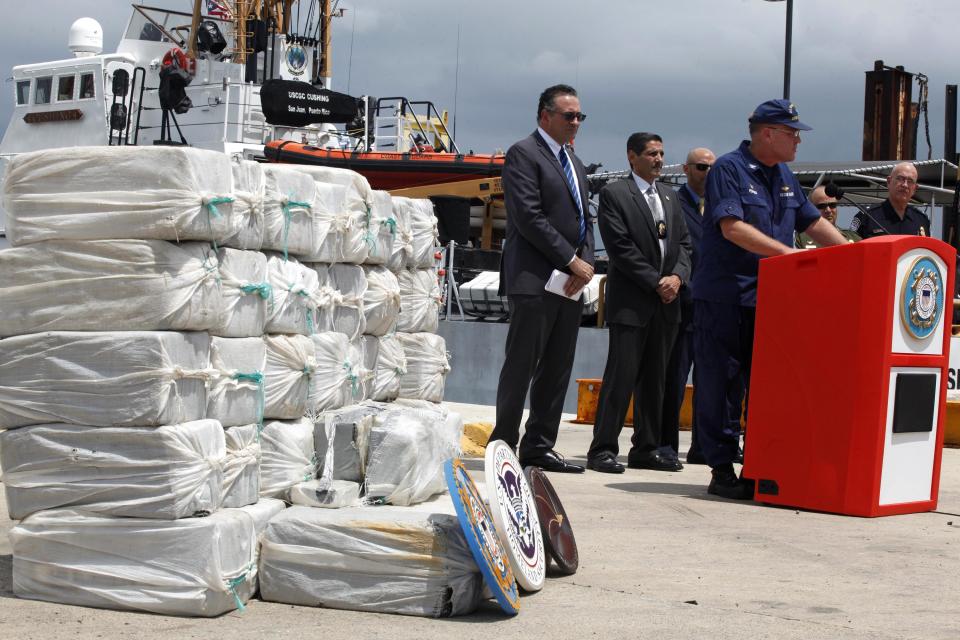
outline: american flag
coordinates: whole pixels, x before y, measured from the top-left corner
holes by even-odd
[[[226,1],[212,0],[206,0],[207,14],[212,17],[216,17],[226,19],[230,19],[232,13],[230,8]]]

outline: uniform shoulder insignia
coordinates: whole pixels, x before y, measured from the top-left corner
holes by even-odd
[[[862,222],[861,216],[859,214],[854,216],[850,228],[851,232],[858,233]]]

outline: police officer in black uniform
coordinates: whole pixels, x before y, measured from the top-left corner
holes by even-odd
[[[862,212],[856,213],[850,229],[864,239],[884,235],[913,235],[928,236],[930,232],[930,222],[928,217],[918,209],[909,204],[917,188],[917,171],[912,163],[903,162],[896,165],[887,179],[888,187],[888,199],[868,210],[869,216]]]

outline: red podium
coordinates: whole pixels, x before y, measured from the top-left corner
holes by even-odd
[[[939,486],[956,253],[949,245],[928,237],[886,236],[845,245],[761,260],[743,476],[757,480],[755,499],[760,502],[858,516],[878,516],[935,510]]]

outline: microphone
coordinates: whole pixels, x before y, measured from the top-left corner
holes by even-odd
[[[875,224],[885,233],[890,234],[890,232],[864,208],[860,205],[852,200],[844,197],[844,190],[834,183],[829,181],[824,187],[825,195],[840,200],[844,200],[854,206]]]

